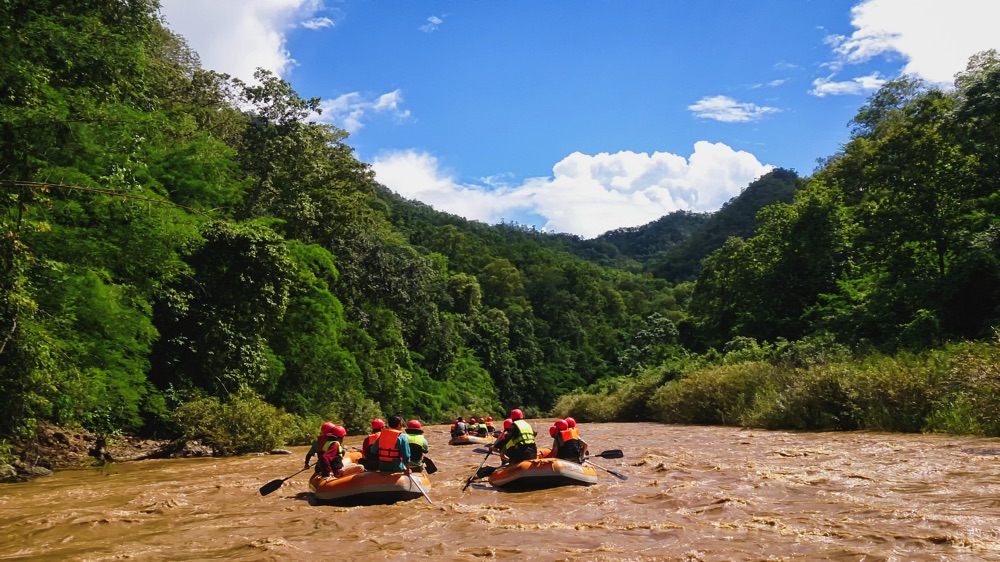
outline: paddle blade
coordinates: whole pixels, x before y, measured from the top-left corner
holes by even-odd
[[[602,452],[596,456],[601,458],[610,459],[616,459],[625,457],[622,450],[608,450]]]
[[[424,456],[423,461],[425,468],[426,473],[429,475],[433,474],[438,471],[438,468],[434,462],[428,457]]]
[[[282,479],[277,479],[269,482],[261,487],[260,487],[259,491],[262,496],[268,495],[272,493],[280,488],[285,481]]]
[[[486,466],[478,469],[475,475],[475,478],[485,478],[489,476],[498,469],[498,467],[490,466]]]

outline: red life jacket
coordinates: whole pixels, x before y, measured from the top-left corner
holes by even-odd
[[[398,436],[402,433],[400,430],[386,428],[382,430],[378,438],[378,457],[379,461],[388,462],[399,462],[401,455],[397,447]]]

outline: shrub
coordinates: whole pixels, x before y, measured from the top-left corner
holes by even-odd
[[[858,428],[857,407],[852,397],[850,377],[842,365],[797,369],[784,375],[782,386],[773,386],[759,393],[751,411],[744,419],[746,425],[762,427],[769,429],[849,430]]]
[[[235,396],[227,403],[221,403],[215,398],[201,398],[182,404],[174,413],[173,418],[185,439],[200,439],[221,454],[242,454],[252,452],[265,452],[284,444],[286,435],[294,431],[294,417],[270,405],[254,393],[245,392]]]
[[[594,394],[573,394],[560,397],[550,412],[553,416],[561,418],[569,416],[573,417],[579,422],[605,422],[614,420],[614,411],[609,402],[608,395]]]
[[[757,393],[768,385],[776,375],[775,367],[763,362],[752,362],[735,365],[716,366],[693,372],[680,379],[669,382],[654,393],[649,404],[654,419],[668,423],[716,424],[740,424],[752,406]]]

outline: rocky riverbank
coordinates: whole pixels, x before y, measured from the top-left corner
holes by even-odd
[[[70,429],[48,424],[40,424],[32,438],[25,441],[12,443],[11,452],[14,459],[7,462],[0,462],[0,482],[15,482],[52,474],[55,470],[96,466],[112,463],[157,458],[167,458],[201,456],[215,456],[216,450],[198,441],[180,441],[145,439],[129,436],[106,436],[93,433],[84,429]]]

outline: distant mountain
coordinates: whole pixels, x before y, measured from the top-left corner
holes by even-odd
[[[635,260],[656,277],[676,282],[695,279],[700,269],[701,260],[720,247],[729,236],[749,237],[757,227],[756,214],[763,207],[777,203],[788,203],[805,182],[793,170],[775,169],[748,185],[740,194],[729,201],[718,211],[711,213],[674,212],[643,226],[618,229],[604,234],[591,241],[593,247],[605,248],[602,255],[607,258],[619,254],[618,265],[625,259]]]
[[[493,226],[435,210],[423,203],[405,199],[380,185],[379,197],[387,206],[389,219],[408,236],[411,242],[419,246],[427,244],[427,240],[436,229],[448,225],[490,241],[488,245],[500,243],[529,242],[554,251],[562,251],[599,265],[635,272],[650,272],[656,277],[676,282],[697,278],[701,260],[723,244],[729,236],[750,237],[757,227],[756,214],[763,207],[780,202],[788,203],[804,182],[793,170],[776,169],[751,183],[739,194],[714,213],[673,212],[645,225],[613,230],[592,239],[584,239],[576,235],[559,233],[545,233],[524,225],[508,224]]]

